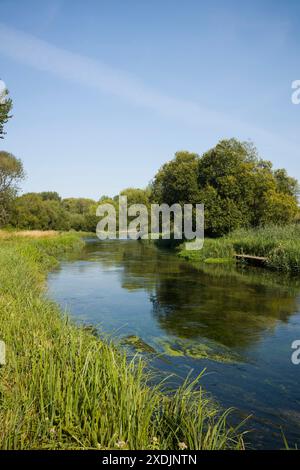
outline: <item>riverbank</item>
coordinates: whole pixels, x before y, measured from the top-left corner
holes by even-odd
[[[186,447],[190,449],[243,449],[243,440],[239,430],[229,426],[227,420],[229,411],[221,412],[214,402],[200,389],[198,380],[191,384],[186,383],[173,395],[163,394],[160,386],[150,387],[146,384],[149,378],[140,359],[129,361],[125,354],[106,341],[98,338],[84,328],[75,326],[44,293],[45,280],[48,270],[57,264],[59,258],[72,251],[81,249],[83,242],[77,234],[64,234],[51,237],[37,237],[33,239],[13,236],[0,241],[0,281],[1,339],[5,341],[7,349],[7,364],[0,369],[1,398],[0,403],[0,449],[178,449]]]
[[[270,226],[253,229],[235,231],[224,237],[216,239],[205,238],[203,249],[198,251],[189,251],[184,248],[178,251],[178,255],[190,261],[210,264],[225,263],[236,263],[236,254],[247,255],[266,258],[264,262],[265,267],[287,273],[300,274],[300,224],[280,226]]]

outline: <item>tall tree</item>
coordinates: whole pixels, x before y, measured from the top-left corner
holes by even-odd
[[[175,154],[175,158],[162,166],[155,176],[152,185],[152,201],[171,205],[175,203],[204,203],[205,209],[205,226],[207,235],[220,236],[239,227],[255,226],[268,223],[288,223],[293,221],[299,212],[297,200],[298,184],[296,180],[288,176],[285,170],[274,171],[271,162],[260,159],[254,144],[241,142],[236,139],[221,140],[216,146],[205,153],[200,158],[197,154],[186,152],[179,152]]]
[[[152,183],[152,193],[151,198],[154,202],[161,203],[165,203],[171,205],[174,203],[178,203],[182,204],[187,203],[195,203],[199,202],[199,192],[197,180],[199,155],[185,151],[176,152],[174,159],[164,164],[156,174]]]
[[[18,183],[24,178],[24,174],[23,165],[20,159],[18,159],[13,155],[4,151],[0,151],[0,225],[7,223],[11,203],[15,196],[18,188]]]
[[[205,205],[205,220],[207,232],[213,235],[221,235],[242,226],[256,226],[266,223],[286,223],[294,221],[297,211],[297,181],[287,175],[285,170],[273,171],[271,162],[260,159],[256,150],[252,144],[241,142],[235,139],[221,140],[215,147],[204,154],[199,162],[199,174],[198,181],[201,198]]]
[[[11,117],[10,113],[12,109],[12,101],[8,96],[8,92],[7,90],[0,87],[0,139],[3,139],[5,134],[4,130],[4,126]],[[1,81],[0,79],[0,83],[4,83]]]

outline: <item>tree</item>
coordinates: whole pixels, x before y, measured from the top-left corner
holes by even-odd
[[[130,188],[128,188],[121,191],[120,195],[128,197],[127,198],[127,202],[128,206],[134,204],[144,204],[145,206],[149,206],[149,199],[150,193],[148,189]]]
[[[176,152],[174,159],[162,166],[155,176],[151,186],[151,201],[159,203],[165,203],[171,205],[175,203],[181,203],[179,204],[189,203],[193,204],[199,202],[199,191],[197,179],[199,158],[198,154],[185,151]]]
[[[240,227],[253,227],[274,221],[279,224],[292,222],[298,213],[297,204],[298,184],[296,180],[288,176],[285,170],[273,170],[271,162],[259,158],[257,150],[252,143],[231,139],[220,141],[217,145],[199,157],[196,153],[182,152],[176,153],[174,159],[162,166],[153,180],[151,198],[152,202],[165,203],[171,205],[175,203],[188,203],[192,204],[203,203],[205,207],[205,224],[206,234],[210,236],[220,236]]]
[[[0,226],[8,222],[9,212],[12,201],[16,195],[18,187],[18,183],[24,178],[24,174],[23,165],[21,161],[11,154],[0,150]]]
[[[96,216],[97,201],[87,198],[67,198],[62,200],[62,204],[64,208],[68,213],[70,218],[70,225],[72,229],[80,231],[86,231],[95,232],[98,220]]]
[[[66,198],[62,200],[63,207],[67,210],[72,213],[82,214],[83,215],[89,212],[90,207],[96,203],[97,202],[92,199],[84,198]]]
[[[286,223],[290,223],[292,220],[296,220],[298,213],[298,206],[296,200],[291,198],[289,194],[281,192],[274,190],[270,190],[265,193],[263,197],[263,210],[261,216],[261,224],[267,224],[269,223],[278,224],[278,220],[282,224]]]
[[[10,113],[12,109],[12,101],[8,96],[8,92],[6,89],[2,90],[0,88],[0,139],[3,139],[5,134],[4,130],[4,126],[11,117]]]
[[[45,192],[38,193],[43,200],[52,200],[60,202],[61,200],[61,198],[57,192],[53,191],[43,191]]]
[[[68,212],[64,209],[59,201],[52,199],[43,199],[39,193],[27,193],[17,198],[14,202],[11,213],[10,223],[14,226],[20,229],[41,230],[70,230],[70,218]]]
[[[253,144],[242,142],[235,139],[221,141],[212,149],[205,153],[199,161],[199,172],[198,181],[201,198],[205,205],[205,219],[206,229],[209,234],[219,236],[239,227],[256,226],[269,222],[286,223],[293,221],[297,211],[297,181],[287,175],[285,170],[273,171],[271,162],[260,159]]]
[[[285,194],[296,197],[299,195],[299,186],[298,182],[295,178],[289,177],[286,170],[284,169],[279,169],[274,172],[274,174],[278,191]]]
[[[235,139],[221,141],[213,148],[204,154],[199,161],[198,172],[198,183],[200,192],[200,196],[205,206],[205,227],[208,234],[215,236],[222,235],[238,227],[250,225],[253,210],[252,205],[255,189],[255,180],[254,175],[259,163],[256,150],[251,144],[240,142]]]

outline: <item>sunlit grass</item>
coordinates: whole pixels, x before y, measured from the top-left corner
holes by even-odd
[[[283,272],[300,273],[300,225],[298,224],[283,226],[277,226],[273,225],[254,229],[245,229],[236,231],[225,237],[217,239],[205,238],[203,250],[197,251],[189,251],[184,249],[179,252],[179,255],[191,261],[210,262],[214,259],[220,263],[220,259],[234,260],[234,254],[245,254],[267,258],[266,266]]]
[[[43,231],[39,230],[0,230],[0,239],[11,239],[15,237],[19,237],[38,238],[44,238],[53,237],[59,235],[59,232],[54,230],[47,230]]]

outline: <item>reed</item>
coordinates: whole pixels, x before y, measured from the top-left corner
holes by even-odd
[[[266,266],[272,269],[287,273],[300,274],[300,224],[292,224],[292,225],[282,226],[271,225],[252,229],[244,229],[236,231],[224,237],[216,239],[205,238],[203,250],[197,251],[191,251],[184,249],[178,252],[180,256],[192,261],[207,262],[220,262],[221,260],[233,262],[235,253],[244,254],[263,257],[267,258]]]

